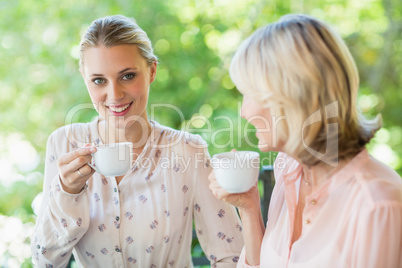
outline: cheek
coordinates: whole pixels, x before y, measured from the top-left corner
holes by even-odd
[[[94,87],[87,84],[89,83],[86,83],[87,90],[90,97],[93,101],[95,100],[99,100],[100,98],[99,89],[98,91],[93,88]]]
[[[100,92],[92,89],[88,88],[88,92],[95,109],[99,114],[104,114],[106,108],[102,105],[105,101]]]
[[[148,90],[147,90],[143,88],[137,88],[137,89],[132,91],[132,96],[136,98],[140,98],[148,95]]]
[[[129,92],[130,95],[136,98],[141,97],[145,95],[148,95],[149,88],[149,84],[146,83],[142,81],[131,85],[126,88],[126,92]]]
[[[251,123],[252,122],[255,115],[256,114],[254,109],[253,106],[247,104],[243,104],[241,108],[241,117],[242,117],[247,120],[247,121]]]
[[[271,121],[267,120],[265,117],[259,116],[257,118],[256,116],[254,121],[253,119],[253,125],[257,128],[255,129],[260,130],[269,131],[271,128]]]
[[[88,90],[88,92],[90,96],[90,98],[94,101],[100,101],[101,98],[99,94],[94,91]]]

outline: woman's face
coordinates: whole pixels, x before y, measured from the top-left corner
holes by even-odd
[[[279,118],[272,115],[270,109],[262,106],[259,102],[252,99],[244,95],[241,111],[241,116],[245,119],[256,128],[256,136],[259,140],[258,147],[262,152],[271,151],[280,151],[280,147],[284,144],[283,143],[276,134],[278,125],[282,120]]]
[[[93,103],[100,116],[105,119],[109,126],[117,128],[127,128],[142,119],[146,119],[146,109],[148,98],[150,84],[154,81],[156,73],[156,63],[148,66],[146,60],[140,54],[136,45],[119,45],[110,47],[101,46],[87,48],[83,53],[83,67],[81,72]]]

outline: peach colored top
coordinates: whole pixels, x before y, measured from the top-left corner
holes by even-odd
[[[402,267],[402,181],[400,176],[390,168],[370,156],[365,148],[344,167],[336,173],[318,190],[306,198],[306,205],[303,212],[303,224],[301,237],[292,245],[291,240],[292,236],[302,170],[301,166],[297,161],[283,153],[278,154],[274,168],[276,183],[270,203],[267,226],[261,248],[260,267],[267,267],[360,267]],[[247,265],[245,261],[244,248],[237,267],[256,267]]]

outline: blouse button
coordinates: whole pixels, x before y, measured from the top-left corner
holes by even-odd
[[[114,192],[117,192],[117,188],[114,188]]]
[[[310,223],[310,219],[306,219],[305,222],[305,224],[309,224]]]
[[[116,216],[116,221],[119,221],[119,216]]]
[[[119,248],[116,248],[115,251],[117,252],[121,252]]]
[[[316,204],[316,200],[312,200],[311,203],[313,205],[315,205]]]
[[[40,249],[40,245],[39,244],[35,247],[38,249]]]

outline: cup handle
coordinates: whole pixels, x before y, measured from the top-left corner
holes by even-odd
[[[95,163],[88,162],[87,165],[89,166],[97,172],[100,173],[98,169],[95,164]],[[93,159],[94,154],[90,154],[92,155],[92,159],[91,162]]]

